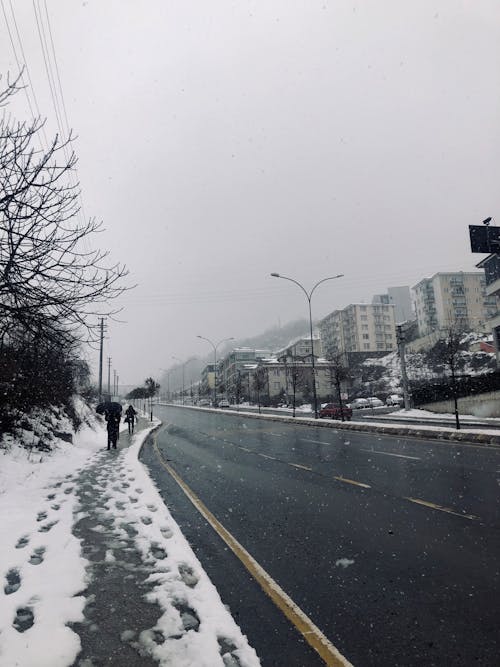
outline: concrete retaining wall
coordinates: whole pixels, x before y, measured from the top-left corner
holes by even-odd
[[[500,391],[495,391],[458,399],[458,409],[461,414],[473,415],[477,417],[500,417]],[[419,406],[420,408],[439,413],[454,413],[454,404],[452,400],[446,400]]]

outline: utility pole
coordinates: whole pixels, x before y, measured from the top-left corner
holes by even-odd
[[[100,345],[99,368],[99,402],[102,402],[102,386],[103,364],[103,350],[104,328],[104,318],[100,318]]]
[[[116,395],[116,371],[117,370],[113,369],[113,395]]]
[[[111,373],[111,357],[108,357],[108,394],[110,397],[111,393],[111,383],[110,379]]]
[[[116,378],[116,395],[119,395],[119,376],[117,373]]]
[[[404,410],[410,410],[410,397],[408,385],[408,380],[406,367],[405,348],[406,339],[405,338],[405,331],[403,325],[399,323],[396,328],[399,358],[400,358],[401,372],[404,403]]]

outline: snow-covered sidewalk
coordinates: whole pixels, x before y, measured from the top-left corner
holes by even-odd
[[[106,434],[102,425],[97,430],[85,427],[72,445],[61,441],[51,454],[30,454],[19,447],[1,455],[0,492],[0,523],[2,534],[0,569],[4,582],[0,612],[0,664],[37,667],[112,665],[228,666],[254,667],[261,663],[224,605],[138,459],[139,450],[151,426],[130,437],[122,431],[118,451],[105,451]]]

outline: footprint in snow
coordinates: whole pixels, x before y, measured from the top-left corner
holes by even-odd
[[[4,587],[4,592],[6,596],[15,592],[19,589],[21,584],[21,580],[19,570],[15,568],[11,568],[6,575],[6,584]]]
[[[167,554],[164,548],[157,544],[152,544],[151,547],[151,552],[154,558],[158,560],[162,560],[166,558]]]
[[[155,505],[149,504],[147,505],[147,509],[151,511],[151,512],[155,512],[157,511],[157,507]]]
[[[136,488],[135,491],[136,493],[141,494],[143,493],[143,490],[140,488]]]
[[[50,501],[55,499],[56,495],[57,494],[50,494],[46,497],[48,498],[46,499]]]
[[[172,530],[168,527],[161,527],[160,530],[164,538],[168,539],[172,537],[174,535],[173,534]]]
[[[141,516],[141,520],[144,525],[151,525],[152,523],[152,519],[148,516]]]
[[[29,560],[29,562],[33,565],[38,565],[42,563],[44,559],[45,549],[45,547],[39,547],[34,550],[34,551]]]
[[[41,522],[41,521],[46,519],[47,517],[47,513],[46,511],[42,511],[38,513],[37,518],[37,522]]]
[[[25,536],[20,537],[18,541],[15,546],[16,549],[20,549],[26,547],[29,542],[29,536],[27,535],[23,535]]]
[[[60,504],[54,503],[56,504],[51,505],[51,509],[56,510],[54,511],[58,511],[60,508]]]
[[[232,654],[237,650],[236,645],[230,640],[223,637],[218,637],[217,639],[219,646],[219,652],[223,660],[225,667],[239,667],[240,663],[236,656]]]
[[[176,608],[180,615],[185,631],[193,630],[198,631],[199,626],[200,622],[199,618],[195,611],[184,602],[182,601],[177,601],[172,604]]]
[[[67,487],[64,491],[65,494],[68,495],[72,493],[73,491],[73,487]]]
[[[178,570],[182,580],[188,587],[193,588],[196,586],[199,580],[193,571],[193,570],[187,563],[182,563],[178,565]]]
[[[22,633],[32,627],[34,623],[34,615],[32,609],[28,607],[22,607],[17,609],[15,618],[13,622],[13,626],[18,632]]]
[[[129,488],[130,486],[131,485],[127,482],[123,482],[122,485],[125,488]]]
[[[137,497],[130,496],[132,497],[129,497],[130,502],[135,503],[139,502]]]
[[[50,531],[58,522],[57,520],[53,521],[52,521],[40,527],[38,532],[43,532],[45,533]]]

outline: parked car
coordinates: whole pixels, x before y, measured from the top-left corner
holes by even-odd
[[[394,394],[387,397],[386,401],[386,405],[389,406],[402,406],[404,403],[404,399],[402,396]]]
[[[208,399],[200,399],[198,402],[198,406],[203,407],[208,407],[211,405],[211,401]]]
[[[376,397],[370,397],[367,399],[369,407],[380,407],[384,406],[384,402]]]
[[[319,417],[322,418],[341,419],[342,415],[340,405],[332,403],[327,403],[320,409],[319,413]],[[346,405],[342,405],[342,410],[345,420],[349,421],[352,416],[352,409]]]
[[[221,399],[218,403],[218,407],[221,408],[229,408],[230,406],[230,405],[229,401],[225,399]]]
[[[367,399],[361,398],[357,398],[352,401],[351,400],[350,407],[353,409],[358,409],[370,407],[370,405]]]

